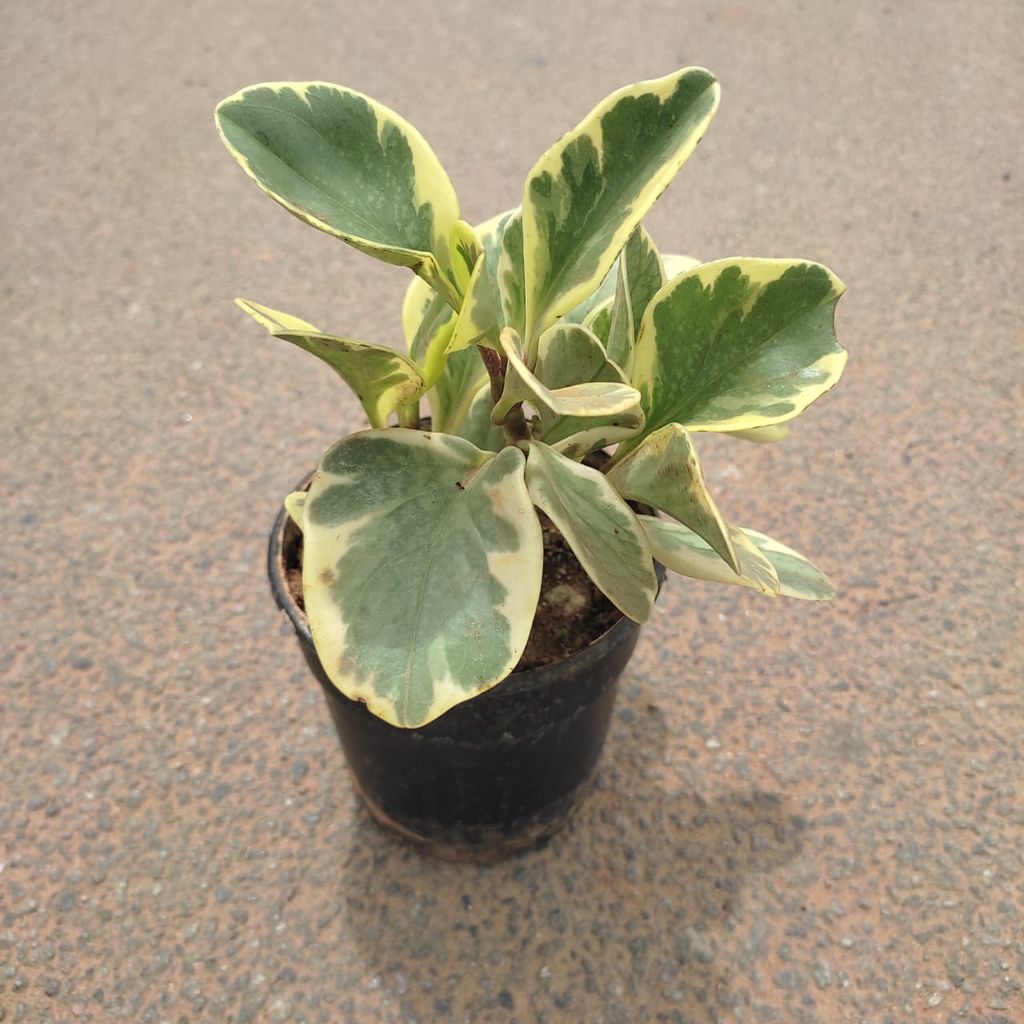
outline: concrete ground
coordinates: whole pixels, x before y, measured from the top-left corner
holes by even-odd
[[[672,1022],[913,1022],[1003,1024],[1024,1020],[1024,673],[1022,663],[1021,61],[1024,7],[1007,2],[557,3],[202,2],[25,1],[6,5],[3,56],[2,505],[8,540],[0,550],[0,1020],[24,1022]],[[775,448],[710,436],[700,447],[725,514],[804,549],[836,579],[837,600],[819,608],[673,579],[626,675],[597,787],[579,817],[543,850],[490,869],[430,863],[380,832],[355,798],[321,697],[270,600],[262,569],[267,529],[280,499],[333,438],[361,423],[356,403],[314,359],[263,336],[230,303],[241,294],[356,336],[399,340],[398,306],[407,277],[299,224],[259,193],[223,151],[210,118],[214,102],[252,81],[325,78],[357,87],[403,112],[433,142],[474,221],[513,204],[533,158],[609,90],[690,63],[712,67],[725,89],[716,123],[649,223],[661,248],[710,258],[740,254],[802,256],[826,262],[848,283],[838,325],[852,356],[846,378]]]

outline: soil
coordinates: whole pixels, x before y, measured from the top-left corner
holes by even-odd
[[[622,617],[621,613],[594,585],[560,533],[548,517],[538,510],[543,530],[544,558],[540,600],[527,646],[515,671],[530,669],[561,660],[582,649],[598,638]],[[294,600],[304,610],[302,590],[302,534],[291,520],[286,521],[282,547],[282,556],[288,588]]]

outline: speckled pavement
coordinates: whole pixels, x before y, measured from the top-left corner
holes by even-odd
[[[199,1022],[699,1024],[706,1022],[1012,1024],[1024,1020],[1024,666],[1022,660],[1021,74],[1024,9],[1017,3],[488,3],[192,3],[8,3],[3,36],[3,312],[0,476],[7,541],[0,550],[0,1014],[2,1022]],[[596,788],[579,816],[543,850],[488,869],[428,862],[379,831],[355,799],[321,696],[271,601],[263,575],[264,541],[279,500],[337,434],[360,424],[357,405],[314,359],[264,337],[229,301],[242,294],[357,336],[397,340],[405,276],[299,224],[258,192],[223,151],[211,123],[216,100],[256,80],[326,78],[358,87],[405,113],[446,163],[471,220],[511,206],[532,159],[604,94],[622,84],[700,62],[722,78],[724,101],[710,133],[649,221],[659,246],[708,258],[740,254],[814,257],[847,282],[838,328],[852,355],[846,378],[776,447],[702,437],[701,452],[725,514],[809,552],[840,586],[830,607],[780,602],[674,579],[627,672]]]

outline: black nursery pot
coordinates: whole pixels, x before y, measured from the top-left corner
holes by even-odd
[[[376,820],[443,860],[493,861],[533,845],[553,834],[581,802],[605,744],[618,678],[635,648],[640,626],[625,616],[583,650],[557,663],[515,673],[491,689],[455,707],[427,725],[413,729],[396,728],[371,714],[363,703],[347,698],[330,682],[316,653],[306,617],[287,586],[286,567],[296,562],[302,535],[283,508],[277,516],[270,539],[268,565],[271,587],[278,605],[288,616],[310,668],[320,682],[357,788]]]

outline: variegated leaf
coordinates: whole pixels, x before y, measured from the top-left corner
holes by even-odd
[[[401,728],[419,727],[505,678],[519,660],[529,634],[539,594],[543,553],[541,529],[524,484],[523,452],[510,447],[495,456],[449,435],[397,429],[352,434],[326,452],[311,486],[304,513],[303,583],[305,606],[319,657],[331,681],[349,697],[365,701],[372,713]]]
[[[478,259],[468,283],[465,297],[456,322],[448,348],[450,353],[488,342],[492,348],[498,344],[499,320],[494,282],[487,274],[486,258],[482,253]]]
[[[832,585],[824,574],[798,553],[754,530],[730,527],[733,542],[740,561],[740,574],[734,573],[698,535],[677,523],[646,516],[638,516],[650,542],[655,558],[671,570],[693,578],[742,586],[773,596],[780,595],[798,599],[819,601],[830,599],[834,592]]]
[[[614,300],[614,296],[593,308],[584,322],[584,326],[596,336],[603,347],[607,348],[610,335]],[[616,285],[616,294],[618,289],[618,285]]]
[[[624,498],[638,501],[671,515],[703,538],[734,571],[740,572],[740,565],[727,528],[707,487],[696,451],[686,431],[678,424],[672,423],[645,437],[641,443],[607,471],[607,479]]]
[[[449,342],[449,350],[454,351],[480,342],[497,348],[497,333],[502,320],[497,292],[498,262],[505,225],[516,211],[507,211],[477,226],[473,232],[482,249],[486,264],[481,269],[474,266],[456,327]],[[434,290],[421,278],[415,277],[411,281],[404,298],[402,314],[403,328],[407,344],[411,345],[432,302],[436,303]]]
[[[562,317],[562,323],[575,323],[586,324],[596,308],[611,301],[615,294],[618,274],[617,261],[611,267],[599,286],[577,306]]]
[[[740,573],[734,572],[710,546],[694,532],[679,523],[640,514],[638,518],[648,539],[655,559],[669,569],[682,575],[697,579],[743,586],[771,596],[779,596],[780,584],[775,569],[743,532],[735,527],[729,527],[731,541],[740,565]]]
[[[308,496],[306,491],[291,492],[285,499],[284,504],[285,508],[289,516],[298,528],[301,530],[303,526],[304,507]]]
[[[657,593],[657,582],[648,541],[632,510],[615,491],[601,472],[574,462],[542,443],[530,441],[526,473],[527,486],[532,499],[553,521],[594,583],[624,614],[638,622],[645,622],[650,616]]]
[[[847,356],[834,337],[834,307],[844,286],[822,265],[803,261],[736,258],[699,265],[666,284],[649,305],[641,322],[633,380],[642,393],[648,432],[675,421],[692,430],[743,430],[780,423],[796,416],[838,381]]]
[[[490,385],[486,384],[475,396],[465,419],[455,432],[481,449],[489,451],[500,451],[505,445],[504,430],[492,423],[490,417],[492,405]]]
[[[439,160],[416,129],[389,108],[353,90],[323,82],[261,84],[247,88],[223,100],[216,109],[216,123],[226,147],[260,188],[300,219],[385,262],[413,268],[435,288],[454,298],[449,238],[460,213],[455,192]]]
[[[620,382],[589,382],[553,390],[548,388],[528,369],[519,352],[515,332],[507,328],[500,335],[502,350],[508,362],[503,393],[492,412],[492,422],[501,423],[512,407],[524,400],[557,416],[601,418],[639,411],[639,394],[634,388]]]
[[[666,280],[672,280],[681,274],[699,265],[701,261],[692,257],[675,254],[662,254],[662,259]]]
[[[405,340],[411,355],[414,347],[414,342],[428,312],[437,300],[437,294],[422,278],[413,277],[405,293],[402,309],[402,324]],[[440,301],[447,306],[443,296]],[[435,315],[439,308],[435,305]]]
[[[628,375],[632,369],[634,350],[642,316],[649,302],[665,283],[665,272],[657,250],[644,228],[638,225],[627,241],[618,262],[618,281],[610,318],[606,346],[609,355]]]
[[[535,376],[548,387],[556,390],[589,382],[627,383],[622,370],[608,358],[598,339],[582,325],[559,323],[548,329],[540,339]],[[540,438],[568,457],[577,460],[596,449],[605,447],[633,436],[642,428],[644,420],[639,405],[604,418],[560,416],[541,405],[540,412]]]
[[[778,442],[789,436],[791,429],[787,423],[751,428],[746,430],[728,431],[728,435],[742,439],[755,444],[765,444]]]
[[[450,249],[450,260],[453,272],[452,276],[459,295],[464,296],[468,287],[470,277],[478,259],[482,252],[479,240],[473,227],[464,221],[458,220],[452,228],[449,241]]]
[[[442,373],[428,393],[433,430],[448,433],[458,433],[482,385],[487,379],[486,368],[475,348],[469,348],[448,354]]]
[[[403,355],[382,345],[335,336],[318,331],[314,326],[291,315],[239,298],[236,303],[276,337],[283,339],[315,355],[334,369],[355,392],[373,426],[384,427],[389,415],[399,407],[417,399],[426,389],[426,382],[417,367]]]
[[[513,329],[522,336],[525,320],[523,231],[522,210],[517,210],[507,220],[502,231],[499,257],[497,265],[497,278],[501,309],[504,325]]]
[[[778,574],[781,595],[801,600],[822,601],[831,599],[834,594],[834,588],[828,577],[802,555],[779,542],[755,530],[744,528],[742,532],[772,565]]]
[[[523,236],[526,321],[524,332],[531,358],[535,353],[539,334],[558,317],[576,306],[601,283],[628,237],[697,145],[717,108],[719,91],[713,76],[702,68],[688,68],[665,77],[625,87],[603,100],[586,118],[545,153],[528,175],[523,202]]]

